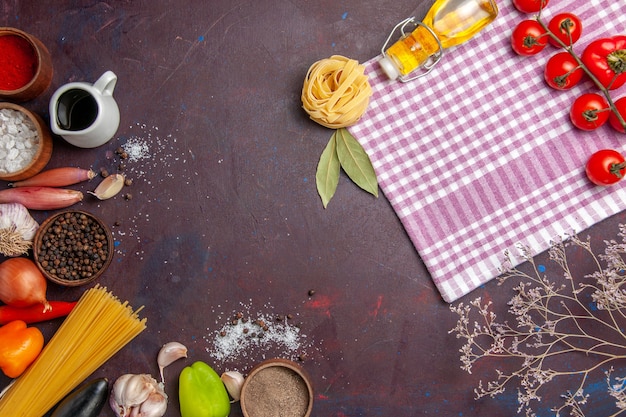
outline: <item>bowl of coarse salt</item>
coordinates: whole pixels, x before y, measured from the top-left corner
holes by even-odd
[[[7,181],[19,181],[30,177],[42,171],[51,158],[53,144],[51,134],[46,124],[40,116],[16,104],[5,102],[0,102],[0,180]]]

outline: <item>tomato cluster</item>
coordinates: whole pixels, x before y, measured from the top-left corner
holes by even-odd
[[[608,122],[617,132],[626,133],[626,96],[613,101],[608,91],[617,89],[626,83],[626,35],[621,35],[597,39],[588,44],[579,56],[574,50],[574,45],[582,36],[583,26],[581,19],[573,13],[563,12],[554,15],[547,24],[542,20],[541,15],[550,0],[512,0],[514,6],[522,13],[536,13],[535,18],[522,20],[512,31],[511,46],[514,52],[522,56],[530,56],[540,53],[549,45],[561,49],[548,59],[544,68],[544,78],[547,85],[556,90],[569,90],[585,78],[591,79],[598,88],[600,93],[588,92],[575,99],[571,106],[569,114],[571,122],[576,128],[587,131],[596,129]],[[605,149],[592,154],[585,167],[588,178],[595,184],[605,186],[618,182],[626,172],[625,158],[617,151]]]
[[[594,93],[583,94],[574,101],[570,111],[570,118],[574,126],[583,130],[593,130],[608,122],[619,132],[625,133],[624,124],[626,120],[626,96],[611,103],[607,91],[617,89],[626,83],[626,34],[594,40],[584,48],[583,52],[579,57],[574,51],[574,45],[581,37],[583,26],[581,19],[573,13],[563,11],[553,16],[547,25],[538,17],[521,21],[514,29],[511,36],[511,46],[516,53],[523,56],[535,55],[544,50],[549,44],[562,50],[549,57],[544,69],[544,77],[547,84],[556,90],[569,90],[586,77],[590,77],[599,88],[604,91],[604,96]],[[526,13],[535,13],[543,11],[549,0],[513,0],[514,6],[520,11]]]

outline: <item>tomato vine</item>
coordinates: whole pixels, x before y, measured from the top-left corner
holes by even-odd
[[[626,36],[617,36],[610,38],[598,39],[587,45],[581,57],[575,52],[574,45],[581,35],[582,31],[582,23],[578,17],[572,13],[565,12],[555,15],[547,24],[542,15],[547,2],[541,4],[535,18],[521,21],[513,31],[511,42],[512,50],[521,55],[533,55],[539,53],[548,44],[562,49],[570,55],[572,61],[568,65],[568,69],[556,75],[558,71],[553,60],[551,69],[546,68],[545,74],[546,82],[553,88],[561,90],[572,88],[582,77],[576,75],[581,71],[592,81],[606,101],[606,110],[611,114],[612,126],[617,132],[626,132],[626,111],[623,106],[616,105],[609,91],[614,89],[626,83]],[[586,114],[576,115],[575,119],[589,118],[590,114],[587,110]],[[525,9],[519,7],[514,0],[514,5],[522,12],[526,13]],[[605,123],[597,123],[593,128],[598,127]],[[597,113],[605,109],[596,109]],[[580,127],[577,123],[573,121],[575,126]],[[590,117],[596,117],[594,112]],[[532,21],[537,24],[528,24]]]

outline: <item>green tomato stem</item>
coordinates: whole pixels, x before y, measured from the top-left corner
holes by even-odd
[[[609,170],[612,174],[621,179],[623,176],[621,171],[625,169],[626,169],[626,162],[621,162],[623,163],[614,163],[610,166]]]

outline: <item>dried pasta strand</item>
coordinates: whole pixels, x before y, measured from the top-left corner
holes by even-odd
[[[372,91],[363,65],[359,65],[357,61],[349,59],[338,55],[321,60],[312,65],[306,75],[301,97],[304,109],[309,115],[311,119],[324,126],[335,129],[352,125],[360,118],[367,108]]]
[[[25,417],[41,417],[73,389],[146,328],[146,319],[139,319],[138,314],[141,308],[134,311],[126,302],[122,303],[104,287],[97,286],[85,292],[36,360],[15,382],[0,400],[0,416]]]

